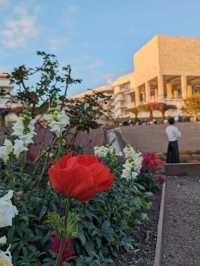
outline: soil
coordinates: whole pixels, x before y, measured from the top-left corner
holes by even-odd
[[[183,177],[168,177],[167,181],[166,192],[165,212],[163,232],[162,262],[161,265],[164,266],[200,266],[200,182],[199,178]]]
[[[161,192],[157,192],[153,197],[152,203],[152,207],[148,214],[149,218],[149,220],[146,224],[142,224],[137,227],[131,234],[131,238],[135,240],[136,244],[135,245],[135,249],[128,252],[120,255],[114,262],[111,266],[152,266],[154,261],[155,252],[157,236],[157,227],[159,216],[160,202],[161,196]]]

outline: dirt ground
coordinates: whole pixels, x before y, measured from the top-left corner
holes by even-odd
[[[115,260],[113,264],[108,266],[153,266],[156,245],[157,235],[157,225],[159,216],[160,202],[161,193],[159,191],[158,193],[154,195],[152,205],[152,207],[148,214],[149,218],[149,220],[146,224],[142,224],[135,229],[134,230],[131,234],[131,238],[135,240],[135,249],[129,252],[122,254],[117,258]]]

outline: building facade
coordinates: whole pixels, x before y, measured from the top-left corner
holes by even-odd
[[[10,77],[9,73],[4,72],[0,72],[0,127],[1,125],[1,124],[6,125],[8,125],[13,122],[16,121],[18,113],[22,111],[22,105],[18,102],[14,101],[14,99],[11,94],[12,94],[12,86],[10,82]]]
[[[166,36],[159,35],[155,37],[147,43],[133,55],[133,72],[120,77],[110,85],[94,89],[93,91],[99,91],[112,93],[111,106],[115,117],[129,117],[134,116],[134,110],[135,108],[144,104],[156,102],[163,103],[175,107],[167,111],[168,115],[181,115],[184,102],[184,99],[193,95],[200,94],[200,39]],[[149,115],[142,112],[139,116],[144,117]],[[160,112],[156,110],[155,116],[161,116]],[[75,97],[81,97],[86,93],[82,93]]]

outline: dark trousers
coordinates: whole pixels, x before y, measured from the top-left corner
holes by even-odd
[[[167,163],[179,163],[180,161],[179,156],[179,152],[178,141],[170,141],[168,144],[167,159]]]

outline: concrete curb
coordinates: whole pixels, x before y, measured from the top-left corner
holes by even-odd
[[[154,262],[153,266],[159,266],[161,265],[161,261],[162,257],[161,258],[162,250],[162,245],[163,229],[164,217],[165,199],[166,187],[166,183],[164,183],[162,187],[162,191],[161,200],[160,208],[159,219],[157,229],[157,238],[155,254]]]
[[[188,176],[192,177],[195,176],[199,176],[200,174],[200,163],[179,163],[175,164],[165,164],[165,172],[166,176],[180,176],[178,177],[184,176],[182,177]]]

